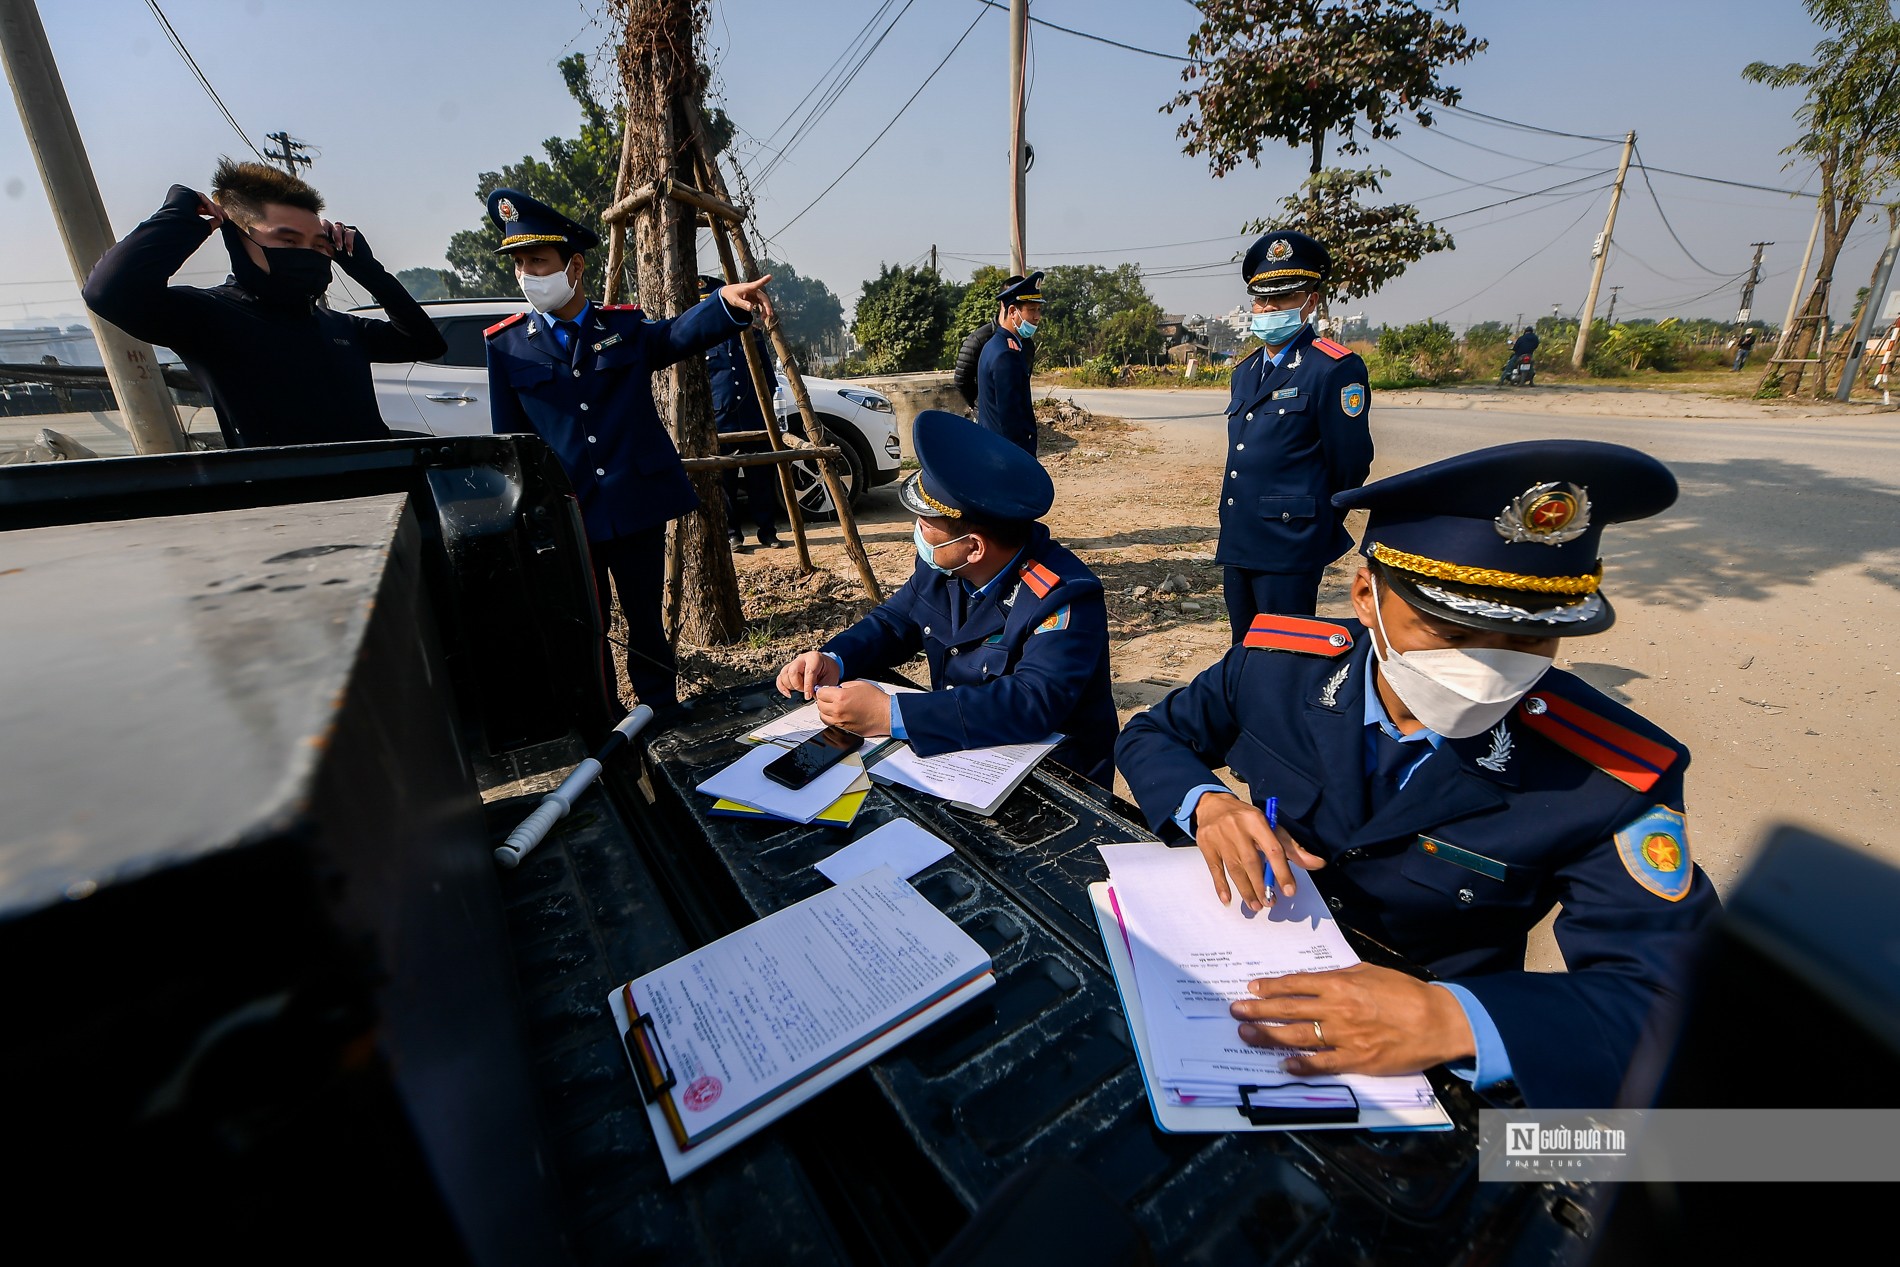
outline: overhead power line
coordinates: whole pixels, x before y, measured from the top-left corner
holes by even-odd
[[[1185,56],[1142,47],[1050,22],[1036,17],[1031,14],[1027,20],[1031,24],[1045,27],[1066,34],[1138,54],[1185,64],[1195,64],[1195,59]],[[987,7],[1007,11],[1010,6],[997,0],[977,0]]]
[[[1486,293],[1520,268],[1555,245],[1588,216],[1594,210],[1595,202],[1593,198],[1584,208],[1581,214],[1549,241],[1519,261],[1478,291],[1432,314],[1433,319],[1461,307]]]
[[[148,7],[153,14],[167,38],[216,107],[247,147],[262,161],[266,161],[262,153],[249,137],[222,100],[177,33],[156,0],[147,0]]]
[[[871,59],[916,1],[909,0],[866,47],[865,42],[880,15],[888,10],[893,0],[886,0],[848,48],[845,57],[856,57],[847,70],[821,81],[822,90],[819,99],[799,122],[785,143],[750,182],[754,189],[761,187],[800,143],[812,133]]]
[[[1441,223],[1448,220],[1460,218],[1534,197],[1542,196],[1589,180],[1602,178],[1611,174],[1610,168],[1592,173],[1537,190],[1465,210],[1433,218],[1435,223]]]
[[[1646,170],[1639,167],[1642,172],[1645,184],[1665,228],[1686,257],[1699,269],[1712,276],[1720,276],[1733,277],[1741,274],[1723,274],[1701,263],[1686,246],[1669,221]]]
[[[1038,257],[1094,255],[1116,255],[1196,245],[1203,245],[1246,238],[1246,234],[1229,234],[1215,237],[1162,244],[1152,244],[1128,247],[1052,252],[1037,252]],[[957,252],[944,251],[944,254],[960,258],[976,257],[1007,258],[1008,252],[983,252],[979,251]]]
[[[1620,143],[1622,138],[1570,132],[1528,124],[1491,115],[1459,105],[1440,103],[1440,107],[1456,114],[1466,116],[1498,126],[1527,132],[1615,144]]]
[[[812,209],[839,184],[895,125],[917,98],[955,54],[987,13],[987,9],[980,11],[949,51],[898,110],[891,119],[839,175],[815,198],[776,231],[767,237],[774,238],[788,229]]]

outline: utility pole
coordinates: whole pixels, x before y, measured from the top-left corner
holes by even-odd
[[[116,240],[35,5],[33,0],[0,0],[0,55],[76,281],[82,286],[95,263]],[[168,387],[163,382],[152,346],[133,338],[88,310],[88,316],[114,393],[138,454],[181,452],[188,449]]]
[[[290,174],[295,176],[299,166],[308,167],[314,162],[311,157],[300,152],[307,147],[307,143],[294,139],[284,131],[266,134],[268,140],[277,142],[278,148],[265,151],[265,158],[282,166]]]
[[[1790,347],[1793,326],[1806,283],[1806,271],[1809,266],[1822,223],[1826,204],[1823,199],[1817,199],[1816,214],[1792,291],[1790,301],[1768,372],[1771,376],[1774,372],[1773,361],[1778,361],[1786,356]]]
[[[1026,275],[1025,202],[1026,149],[1024,140],[1026,32],[1028,0],[1010,0],[1010,77],[1009,81],[1011,154],[1010,215],[1012,272],[1017,275]]]
[[[1844,365],[1835,393],[1836,401],[1847,402],[1858,374],[1859,365],[1875,323],[1884,312],[1884,300],[1895,264],[1896,254],[1900,254],[1900,218],[1890,214],[1890,235],[1875,272],[1875,281],[1862,307],[1856,339]]]
[[[933,276],[940,276],[938,268],[938,249],[937,245],[933,243],[930,248],[930,270]]]
[[[1606,317],[1606,325],[1612,328],[1614,327],[1614,311],[1618,294],[1624,286],[1618,285],[1610,286],[1611,296]]]
[[[1736,324],[1739,327],[1751,320],[1753,296],[1759,281],[1764,247],[1776,244],[1772,241],[1751,243],[1754,251],[1749,277],[1743,286]]]
[[[1592,279],[1583,309],[1572,359],[1573,369],[1581,370],[1584,364],[1595,308],[1608,258],[1614,225],[1628,167],[1631,161],[1636,135],[1632,129],[1627,134],[1607,213],[1605,228],[1597,241],[1594,253],[1596,261]]]

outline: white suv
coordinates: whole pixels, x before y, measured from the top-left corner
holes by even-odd
[[[440,435],[489,433],[490,428],[484,330],[504,317],[528,309],[524,300],[481,299],[427,303],[422,305],[448,342],[447,352],[439,361],[374,364],[372,370],[378,406],[386,424],[394,431]],[[896,415],[888,398],[861,387],[807,376],[804,380],[816,415],[846,456],[848,470],[841,471],[851,503],[858,506],[871,488],[894,482],[899,476],[900,454]],[[805,514],[821,519],[832,517],[831,499],[811,463],[794,463],[794,482]],[[782,427],[803,434],[796,406],[781,372],[773,404]],[[380,306],[353,309],[359,315],[382,320]]]

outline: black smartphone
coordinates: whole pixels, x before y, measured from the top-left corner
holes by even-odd
[[[803,788],[850,753],[860,748],[864,741],[862,737],[835,726],[827,726],[824,730],[763,766],[763,774],[775,782],[792,789]]]

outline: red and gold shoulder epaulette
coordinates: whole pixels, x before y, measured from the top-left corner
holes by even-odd
[[[1013,336],[1006,337],[1006,343],[1010,350],[1015,351],[1021,351],[1020,345]]]
[[[524,311],[514,313],[484,330],[484,338],[492,337],[502,331],[523,320],[528,314]]]
[[[1340,360],[1353,353],[1351,349],[1328,338],[1319,337],[1314,339],[1312,346],[1335,360]]]
[[[1039,598],[1046,597],[1060,582],[1059,576],[1039,562],[1032,561],[1023,565],[1020,570],[1022,581]]]
[[[1335,658],[1353,646],[1352,635],[1340,626],[1325,622],[1290,616],[1260,614],[1255,617],[1242,643],[1249,648],[1266,648],[1301,652]]]
[[[601,311],[641,311],[640,305],[636,304],[602,304],[598,306]]]
[[[1677,760],[1679,753],[1670,746],[1634,732],[1549,689],[1533,691],[1520,702],[1515,713],[1525,726],[1638,791],[1648,792]]]

